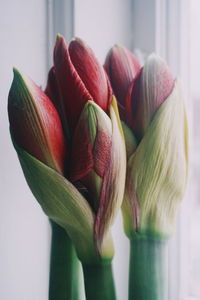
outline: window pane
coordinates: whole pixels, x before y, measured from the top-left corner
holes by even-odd
[[[190,273],[188,277],[189,281],[189,294],[196,299],[200,299],[200,230],[200,183],[199,185],[200,177],[200,135],[199,126],[200,104],[200,41],[199,37],[200,27],[200,17],[199,19],[200,4],[199,0],[191,0],[190,5],[191,5],[190,10],[191,15],[190,16],[191,23],[190,36],[190,68],[191,92],[191,96],[193,103],[193,134],[192,157],[192,186],[193,196],[191,200],[190,223]]]

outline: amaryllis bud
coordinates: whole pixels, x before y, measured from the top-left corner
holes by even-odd
[[[123,194],[126,163],[125,150],[122,130],[115,106],[116,106],[114,98],[110,110],[110,119],[101,108],[92,101],[89,101],[85,106],[78,123],[74,136],[71,161],[72,161],[71,176],[72,182],[80,181],[88,188],[89,194],[89,201],[96,214],[96,223],[95,230],[96,232],[95,241],[100,249],[101,245],[109,227],[112,222],[115,215],[120,206]]]
[[[172,91],[174,84],[174,79],[166,63],[158,56],[153,54],[148,57],[147,61],[135,80],[133,81],[131,86],[128,92],[126,102],[126,120],[129,125],[133,130],[136,136],[139,140],[142,138],[150,123],[155,113],[163,102],[165,101]]]
[[[71,43],[69,51],[63,37],[58,35],[54,51],[54,65],[50,71],[46,89],[44,93],[28,79],[17,73],[17,83],[15,77],[9,96],[9,112],[12,136],[17,153],[28,184],[36,198],[49,218],[65,229],[75,245],[79,257],[83,263],[100,262],[104,260],[109,261],[113,258],[113,248],[110,228],[122,202],[125,182],[126,156],[124,138],[115,98],[112,96],[111,89],[107,76],[103,68],[97,61],[91,49],[78,39]],[[53,103],[54,103],[60,115],[69,147],[67,155],[68,161],[63,172],[64,166],[65,150],[61,122]],[[62,175],[55,171],[60,171]]]
[[[121,118],[125,118],[124,106],[128,88],[130,84],[133,80],[141,68],[139,63],[135,56],[127,49],[121,46],[114,46],[109,52],[106,58],[104,66],[107,73],[109,77],[113,91],[117,99]]]
[[[86,200],[75,187],[63,176],[64,171],[66,150],[61,123],[57,112],[53,104],[44,92],[30,79],[15,69],[14,70],[14,79],[9,94],[8,107],[11,135],[27,182],[31,190],[38,201],[49,218],[64,228],[75,244],[79,258],[85,263],[99,260],[99,255],[93,239],[95,222],[94,218],[94,214],[90,206]],[[113,255],[113,251],[112,238],[107,235],[107,244],[102,245],[101,249],[102,257],[110,259]]]
[[[91,49],[82,42],[80,40],[72,41],[70,45],[70,53],[69,51],[63,37],[58,35],[54,51],[54,60],[55,72],[61,98],[62,105],[62,109],[68,122],[69,128],[72,135],[85,104],[86,104],[88,100],[92,100],[99,104],[104,110],[108,110],[111,100],[110,88],[105,74],[103,69],[98,62]]]
[[[159,238],[165,238],[170,236],[173,231],[176,213],[181,200],[182,200],[186,186],[188,170],[188,141],[187,120],[184,101],[179,81],[175,81],[174,86],[169,96],[165,99],[164,96],[160,98],[165,100],[157,109],[154,114],[142,139],[133,153],[129,156],[127,166],[127,176],[123,206],[124,224],[126,233],[129,237],[133,236],[135,232],[142,234]]]
[[[111,101],[111,97],[109,85],[107,77],[104,69],[99,62],[91,48],[79,38],[74,39],[76,40],[72,40],[69,46],[69,52],[71,60],[76,70],[90,94],[92,96],[92,100],[100,106],[104,111],[108,111],[110,106]]]
[[[14,77],[10,91],[8,101],[8,109],[11,133],[13,139],[16,144],[41,161],[62,174],[64,171],[64,163],[66,151],[62,127],[58,114],[54,106],[42,90],[30,79],[15,69],[14,70]]]
[[[85,106],[78,123],[75,132],[73,139],[72,151],[71,160],[71,178],[72,182],[81,181],[87,187],[90,192],[91,202],[90,202],[95,212],[97,212],[99,204],[98,201],[100,194],[103,177],[108,166],[110,158],[110,154],[112,145],[112,124],[110,119],[102,109],[92,101],[89,101]]]

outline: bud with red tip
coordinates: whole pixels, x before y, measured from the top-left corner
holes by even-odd
[[[113,91],[117,99],[119,108],[120,116],[124,121],[125,118],[125,106],[127,91],[131,83],[140,70],[141,68],[139,63],[136,58],[129,50],[124,47],[116,45],[110,50],[106,58],[105,62],[104,67],[109,77]]]

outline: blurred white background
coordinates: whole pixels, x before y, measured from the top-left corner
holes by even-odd
[[[116,43],[124,45],[132,50],[139,50],[145,56],[154,50],[166,59],[175,75],[181,75],[188,102],[188,110],[195,136],[191,149],[191,171],[189,188],[178,219],[176,234],[170,243],[169,258],[169,274],[170,278],[169,295],[169,300],[200,299],[200,204],[199,200],[200,154],[200,137],[198,124],[200,108],[200,86],[199,81],[200,59],[199,55],[200,51],[200,0],[194,0],[89,0],[28,0],[9,0],[0,2],[0,39],[1,43],[0,52],[0,110],[1,114],[0,123],[0,189],[1,193],[0,208],[0,300],[43,300],[48,299],[48,284],[50,241],[51,236],[49,222],[28,188],[24,178],[15,152],[10,139],[7,112],[7,98],[12,79],[12,66],[17,67],[28,75],[38,84],[45,88],[47,72],[52,60],[52,49],[56,33],[60,32],[65,36],[68,42],[74,36],[79,36],[91,46],[102,63],[108,50]],[[114,261],[114,268],[117,290],[118,300],[127,300],[128,272],[128,242],[123,233],[120,215],[113,229],[116,253]]]

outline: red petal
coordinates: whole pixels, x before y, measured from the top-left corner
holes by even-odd
[[[60,98],[58,87],[56,80],[55,69],[54,65],[49,71],[48,76],[47,85],[45,91],[46,94],[53,103],[57,109],[59,112],[60,110],[60,105],[61,107]]]
[[[58,85],[57,83],[55,71],[55,67],[53,66],[50,70],[48,75],[48,79],[47,84],[45,91],[46,94],[53,103],[55,106],[59,114],[64,130],[65,136],[67,140],[70,140],[70,137],[68,123],[63,110],[62,107],[62,103]]]
[[[74,182],[83,179],[94,167],[93,151],[92,150],[93,146],[91,142],[89,134],[88,125],[87,123],[81,122],[81,126],[78,126],[73,137],[71,156],[71,165],[70,172],[71,170],[70,177],[72,182]]]
[[[146,63],[140,73],[136,79],[132,84],[131,97],[130,94],[130,89],[126,101],[127,122],[132,128],[138,139],[142,138],[147,128],[155,113],[160,106],[167,98],[171,92],[173,88],[174,84],[174,80],[172,75],[168,67],[164,61],[156,55],[152,54],[149,57]]]
[[[141,118],[143,118],[142,113],[140,106],[140,100],[141,96],[140,92],[141,80],[141,76],[143,68],[141,70],[129,86],[126,98],[125,111],[125,116],[126,114],[125,120],[129,127],[133,129],[135,134],[138,139],[140,135],[138,127],[140,126]]]
[[[88,100],[92,100],[92,97],[86,88],[84,84],[78,74],[71,61],[67,47],[64,38],[58,35],[54,50],[54,62],[57,82],[59,87],[62,105],[62,109],[66,119],[67,119],[70,131],[73,133],[82,110],[84,106]]]
[[[100,118],[101,117],[96,110],[92,108],[88,109],[88,114],[82,115],[81,116],[73,137],[72,149],[71,168],[71,180],[74,181],[82,180],[89,172],[93,170],[101,177],[103,177],[106,169],[107,169],[107,157],[110,152],[111,142],[111,133],[105,129],[107,129],[105,125]],[[90,133],[90,127],[89,123],[93,123],[93,126],[96,126],[96,132],[95,139],[93,142]],[[88,104],[87,108],[92,105]]]
[[[127,90],[130,84],[140,69],[140,65],[136,58],[130,51],[123,47],[115,46],[110,50],[110,51],[107,56],[104,66],[110,79],[111,84],[115,95],[117,99],[120,104],[119,107],[120,112],[121,111],[122,115],[124,114],[123,109],[125,105],[125,101]]]
[[[64,162],[66,150],[61,123],[57,112],[53,104],[42,90],[31,80],[23,75],[23,76],[16,70],[14,70],[14,79],[9,93],[8,106],[9,117],[11,132],[15,142],[29,153],[49,166],[63,173],[64,171]]]
[[[111,98],[110,91],[108,85],[106,76],[103,67],[101,66],[91,48],[87,46],[84,42],[79,39],[76,39],[71,42],[69,46],[69,51],[72,62],[78,73],[85,85],[87,89],[92,96],[92,98],[104,111],[108,111],[110,106]]]

